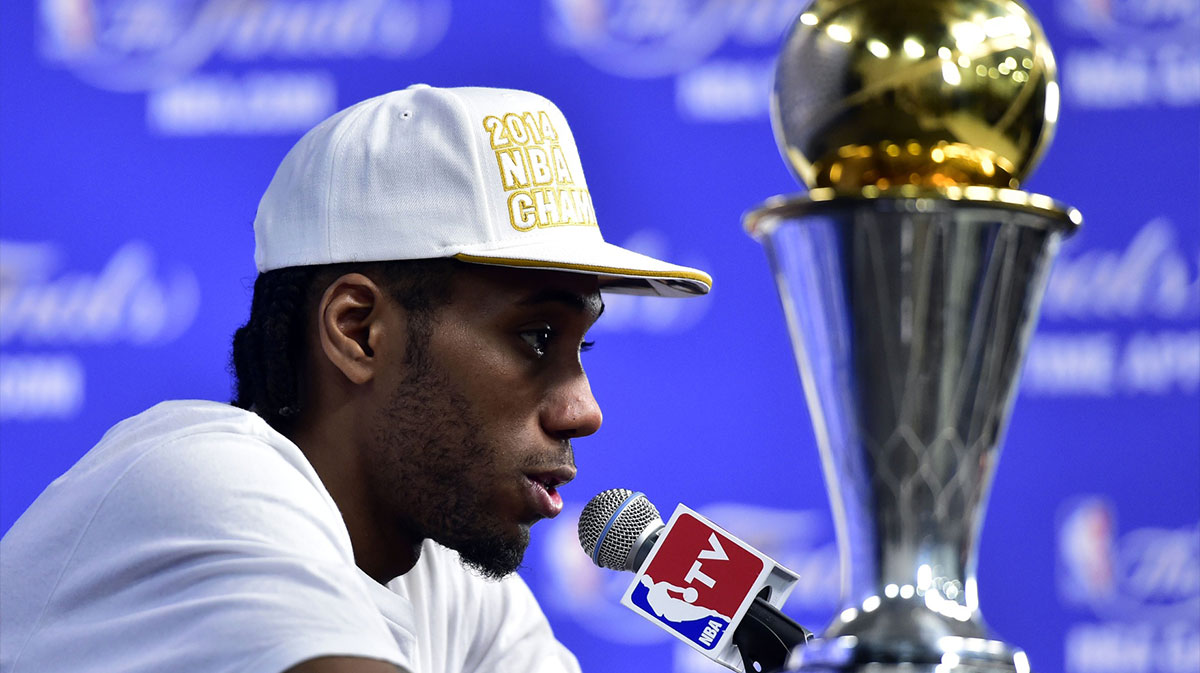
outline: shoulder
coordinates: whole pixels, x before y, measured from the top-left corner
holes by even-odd
[[[31,526],[39,538],[49,530],[62,532],[83,529],[108,515],[130,513],[204,515],[205,511],[188,511],[189,502],[223,496],[244,497],[266,490],[284,488],[321,494],[320,481],[297,447],[272,429],[255,414],[223,404],[199,401],[167,401],[115,425],[68,471],[51,483],[17,522],[12,533]],[[307,482],[307,489],[294,488]]]
[[[217,403],[177,402],[163,404],[113,429],[101,444],[114,443],[107,476],[88,486],[104,492],[96,506],[92,527],[111,525],[127,536],[131,530],[177,532],[199,538],[237,539],[269,532],[275,544],[292,542],[298,549],[312,544],[312,534],[319,531],[328,541],[349,551],[349,541],[336,506],[298,447],[272,429],[255,414]]]
[[[204,401],[172,401],[159,404],[114,426],[88,454],[54,484],[101,489],[143,487],[162,492],[155,484],[181,488],[186,492],[230,492],[235,496],[249,483],[260,487],[308,484],[307,490],[323,491],[319,478],[298,447],[273,429],[254,413],[224,404]]]
[[[330,560],[352,560],[349,537],[335,504],[298,448],[252,413],[213,402],[166,402],[114,426],[88,454],[48,487],[5,536],[5,564],[36,565],[36,558],[55,557],[68,567],[134,551],[164,553],[183,544],[228,544],[248,540],[282,549],[318,551]]]
[[[95,670],[127,670],[112,663],[136,653],[147,661],[172,662],[172,670],[209,670],[215,660],[253,662],[251,670],[280,670],[317,656],[340,653],[399,662],[405,661],[361,579],[341,516],[298,448],[249,413],[210,403],[167,403],[114,427],[88,456],[57,481],[4,538],[2,596],[6,614],[13,610],[26,617],[18,634],[6,628],[6,643],[26,642],[17,655],[34,671],[44,662],[74,662],[86,652]]]

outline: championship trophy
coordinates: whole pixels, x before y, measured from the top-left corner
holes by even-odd
[[[991,635],[980,613],[975,573],[978,536],[1026,345],[1033,330],[1052,260],[1062,240],[1080,225],[1080,213],[1047,197],[1017,190],[1049,143],[1059,102],[1053,57],[1037,19],[1016,0],[815,0],[791,28],[780,55],[772,100],[772,121],[783,156],[809,189],[807,195],[773,198],[745,216],[745,227],[766,249],[783,305],[820,451],[838,537],[842,578],[841,611],[818,638],[794,653],[791,665],[802,671],[1027,671],[1030,663],[1022,650]]]

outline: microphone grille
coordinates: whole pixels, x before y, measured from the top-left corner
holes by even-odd
[[[579,541],[584,550],[598,566],[616,570],[627,570],[626,561],[635,543],[646,528],[656,521],[662,524],[659,512],[642,493],[624,489],[609,489],[594,496],[581,513],[578,526]]]

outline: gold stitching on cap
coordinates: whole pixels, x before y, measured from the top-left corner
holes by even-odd
[[[558,142],[560,137],[548,113],[544,111],[522,113],[508,112],[499,117],[491,115],[482,118],[483,128],[489,135],[489,142],[494,153],[502,187],[508,195],[507,202],[510,224],[516,231],[525,232],[535,229],[564,226],[598,226],[590,194],[586,189],[575,185],[575,176],[563,148]]]
[[[705,285],[711,289],[712,279],[708,274],[698,271],[681,270],[669,271],[657,271],[629,269],[596,265],[565,263],[523,259],[516,259],[471,255],[466,253],[458,253],[453,257],[465,262],[506,266],[554,269],[566,269],[591,272],[610,275],[661,278],[682,279],[691,280]]]

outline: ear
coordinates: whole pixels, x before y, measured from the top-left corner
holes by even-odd
[[[395,334],[403,338],[404,332],[400,313],[384,292],[367,276],[357,273],[351,273],[339,277],[328,286],[321,298],[317,308],[318,324],[318,338],[324,357],[352,383],[361,385],[371,381],[375,376],[380,365],[377,353],[381,345]]]

